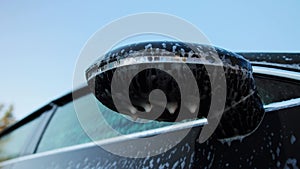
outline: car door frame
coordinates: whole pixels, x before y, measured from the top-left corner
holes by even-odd
[[[51,102],[10,127],[1,133],[0,137],[33,120],[41,115],[42,119],[40,123],[40,127],[33,132],[34,133],[33,137],[33,141],[29,141],[24,147],[26,147],[22,153],[20,157],[8,160],[0,163],[0,167],[8,165],[12,165],[17,162],[21,160],[31,159],[31,156],[36,159],[39,155],[47,155],[47,153],[35,153],[39,143],[47,126],[51,120],[52,117],[55,113],[57,108],[68,103],[77,98],[73,98],[72,92],[71,92]],[[286,70],[281,69],[268,66],[256,65],[254,68],[254,74],[264,75],[277,77],[285,79],[286,78],[300,82],[300,73],[296,71]],[[272,107],[266,107],[266,113],[271,112],[277,110],[283,109],[300,105],[300,102],[297,103],[291,102],[288,100],[283,105]],[[90,90],[86,86],[80,88],[74,91],[80,93],[79,95],[77,94],[78,98],[84,95]],[[83,148],[90,145],[90,143],[84,143],[86,144],[81,144],[69,147],[68,149],[71,150],[74,148]],[[288,72],[294,75],[292,76],[286,76]],[[261,67],[263,69],[257,69]],[[59,153],[59,151],[56,152]],[[66,148],[61,148],[64,149]]]

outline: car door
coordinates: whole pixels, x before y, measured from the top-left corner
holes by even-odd
[[[264,119],[257,129],[251,134],[246,137],[239,137],[231,139],[221,140],[210,140],[204,144],[196,144],[198,156],[196,159],[198,166],[211,168],[299,168],[299,164],[298,159],[300,159],[298,151],[300,147],[298,138],[299,138],[300,127],[298,122],[300,118],[300,82],[300,73],[288,71],[268,67],[254,66],[254,74],[260,96],[262,98],[266,112]]]
[[[207,123],[206,119],[201,119],[189,122],[177,124],[165,122],[158,122],[154,121],[147,123],[136,124],[118,113],[112,112],[99,103],[98,104],[107,122],[111,124],[118,131],[128,136],[118,135],[108,130],[103,129],[104,119],[96,119],[93,117],[89,117],[89,112],[92,111],[90,103],[95,100],[94,96],[87,91],[87,87],[84,87],[77,92],[82,93],[80,97],[72,101],[72,95],[68,95],[57,101],[55,101],[59,106],[54,114],[37,146],[34,154],[28,156],[15,159],[13,169],[22,168],[112,168],[137,168],[149,166],[156,167],[167,167],[176,164],[180,166],[187,167],[193,165],[192,161],[194,157],[194,147],[190,147],[194,142],[200,127]],[[137,158],[123,157],[108,151],[101,145],[111,146],[116,149],[126,152],[144,151],[139,148],[140,143],[139,139],[146,138],[156,135],[160,136],[158,139],[150,140],[146,144],[156,143],[159,147],[164,147],[167,149],[171,142],[174,142],[176,138],[172,137],[172,133],[182,131],[193,127],[197,127],[190,131],[187,137],[184,138],[185,141],[179,143],[165,153],[159,154],[154,157]],[[95,134],[99,141],[91,140],[80,124],[78,120],[76,112],[74,108],[74,104],[80,104],[85,111],[87,118],[90,122],[90,127],[94,128]],[[184,160],[186,164],[181,164],[178,162],[181,152],[185,154]],[[168,127],[172,124],[172,128]]]
[[[95,102],[94,96],[90,94],[86,86],[77,92],[81,92],[80,97],[73,100],[71,93],[54,102],[58,107],[44,131],[43,135],[35,145],[35,149],[33,154],[6,161],[7,166],[12,165],[14,169],[23,168],[264,168],[282,168],[286,167],[294,168],[299,166],[297,159],[300,158],[297,152],[300,149],[298,141],[300,129],[297,120],[299,118],[299,100],[300,96],[299,81],[299,73],[295,72],[281,72],[283,70],[259,66],[261,67],[254,67],[255,77],[259,92],[264,103],[267,112],[262,122],[256,130],[246,137],[241,137],[223,140],[219,140],[212,138],[202,144],[198,143],[197,139],[202,126],[206,124],[205,119],[200,120],[193,123],[189,122],[182,123],[187,125],[169,123],[165,122],[153,122],[146,125],[134,125],[126,118],[119,114],[111,112],[98,102],[97,103],[107,122],[121,133],[133,137],[127,137],[116,135],[108,130],[103,130],[103,125],[105,121],[93,118],[88,112],[94,112],[90,105],[91,101]],[[161,152],[154,156],[147,156],[144,158],[132,158],[115,154],[106,150],[107,147],[112,147],[116,150],[121,150],[127,153],[143,151],[140,140],[144,138],[150,138],[156,135],[161,135],[154,140],[159,146],[165,148]],[[79,103],[84,111],[86,109],[86,117],[90,122],[90,127],[94,133],[94,137],[90,137],[92,133],[87,133],[78,120],[74,105]],[[190,128],[192,128],[184,138],[176,140],[172,134],[186,131]],[[177,141],[176,145],[170,148],[165,147]],[[146,140],[148,144],[153,144],[153,142]],[[285,76],[288,73],[294,76]]]

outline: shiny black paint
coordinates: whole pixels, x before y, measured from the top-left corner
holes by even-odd
[[[199,91],[190,91],[191,100],[185,95],[181,95],[180,87],[183,85],[178,81],[189,81],[186,77],[186,73],[181,65],[187,65],[193,74],[199,90],[201,107],[196,106],[196,111],[198,118],[206,117],[213,123],[208,113],[211,108],[211,102],[223,104],[225,102],[225,110],[215,132],[220,139],[249,134],[260,124],[264,115],[263,105],[256,90],[255,81],[252,75],[252,67],[249,61],[239,55],[221,48],[201,44],[172,41],[155,41],[153,42],[144,42],[132,44],[120,47],[109,52],[89,67],[86,71],[86,76],[89,86],[97,99],[104,105],[115,112],[132,115],[130,112],[131,106],[140,111],[134,112],[135,116],[145,119],[153,119],[153,112],[148,112],[144,105],[149,104],[149,94],[155,89],[161,89],[165,95],[168,103],[177,105],[174,112],[170,112],[167,107],[161,112],[155,116],[157,121],[171,121],[189,119],[193,118],[195,112],[190,112],[184,102],[192,102],[193,94]],[[122,59],[135,58],[140,58],[148,56],[148,62],[143,61],[143,64],[132,63],[124,66],[114,66],[110,69],[106,70],[110,63],[117,65]],[[113,95],[117,93],[131,98],[131,103],[124,106],[125,111],[119,111],[114,103],[124,102],[124,98],[120,96],[120,100],[113,100]],[[174,58],[178,57],[187,59],[198,58],[194,63],[177,62],[167,63],[158,59],[168,57]],[[138,73],[134,78],[130,79],[126,78],[127,73],[137,70],[142,70],[145,64],[160,65],[164,69],[155,68],[147,69]],[[226,87],[226,101],[220,98],[212,101],[212,93],[218,93],[218,87],[222,88]],[[116,93],[112,93],[112,78],[116,78],[121,87]],[[182,80],[177,81],[163,70],[169,70]],[[224,79],[226,86],[220,86],[213,88],[211,84],[221,85],[222,78],[221,73],[224,73]],[[123,87],[129,79],[131,83],[129,91]],[[150,63],[157,58],[159,62]],[[224,72],[217,68],[221,65]],[[223,64],[210,65],[214,63],[218,63],[218,61]],[[182,117],[179,118],[179,112]],[[195,87],[188,87],[192,89]]]
[[[96,146],[42,156],[38,154],[31,156],[25,156],[26,159],[14,159],[11,161],[0,163],[0,169],[53,168],[76,168],[78,164],[78,168],[139,168],[146,167],[151,168],[153,160],[153,168],[172,168],[176,163],[177,168],[181,168],[182,159],[187,158],[185,167],[198,168],[288,168],[299,168],[299,162],[300,156],[299,152],[300,148],[299,140],[300,136],[300,131],[299,118],[300,106],[290,108],[271,112],[267,112],[263,121],[256,131],[249,136],[241,140],[237,139],[230,142],[223,142],[213,138],[203,144],[199,144],[196,140],[199,129],[195,129],[177,146],[164,154],[147,159],[133,159],[123,158],[109,153],[95,145]],[[50,103],[5,131],[0,136],[2,136],[25,123],[44,112],[52,108],[51,104],[58,105],[62,105],[73,100],[71,93]],[[117,146],[120,144],[115,143],[111,143],[112,146]],[[187,145],[192,149],[185,148]],[[258,54],[254,52],[253,57]],[[245,57],[251,60],[246,54]],[[84,93],[88,91],[86,87]],[[160,156],[161,160],[157,161]],[[166,158],[170,155],[171,158]]]
[[[137,159],[121,157],[110,153],[102,149],[96,145],[90,147],[48,155],[18,162],[12,168],[19,169],[29,168],[33,169],[48,168],[85,168],[141,168],[145,167],[152,168],[215,168],[283,168],[287,166],[292,167],[299,166],[298,160],[300,156],[298,152],[300,146],[298,138],[300,138],[300,127],[298,124],[300,106],[277,111],[266,113],[266,116],[259,128],[252,134],[246,138],[223,142],[213,138],[203,144],[199,144],[196,140],[199,132],[199,128],[194,128],[185,139],[176,146],[165,153],[157,156]],[[120,143],[112,143],[112,145],[123,149],[129,148],[129,145],[135,145],[135,140],[128,141]],[[293,137],[297,139],[290,142]],[[162,140],[162,144],[167,144]]]

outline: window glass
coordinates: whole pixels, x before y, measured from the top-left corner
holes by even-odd
[[[115,112],[105,107],[98,101],[95,98],[92,94],[88,94],[63,106],[59,107],[50,122],[40,142],[37,152],[41,152],[55,149],[79,144],[84,143],[91,142],[91,140],[82,128],[76,114],[73,104],[80,105],[81,109],[85,111],[83,118],[90,122],[84,126],[88,128],[90,136],[92,133],[94,139],[99,140],[110,138],[118,136],[116,133],[107,128],[107,124],[122,134],[129,134],[174,124],[169,122],[161,122],[153,121],[145,123],[137,123],[130,120],[124,115]],[[255,77],[259,94],[262,100],[265,105],[271,103],[300,97],[300,87],[298,84],[282,81],[272,78],[260,76]],[[104,118],[95,118],[91,112],[96,111],[91,104],[91,101],[96,102],[99,109],[103,117]],[[57,132],[62,131],[64,132]]]
[[[25,147],[24,147],[26,143],[28,143],[33,136],[34,130],[36,128],[40,121],[40,117],[39,117],[34,120],[16,129],[0,138],[0,161],[8,160],[9,159],[18,157],[21,154]]]
[[[255,79],[258,91],[259,94],[262,100],[265,105],[272,103],[277,102],[288,100],[300,97],[300,84],[292,81],[286,81],[280,80],[280,78],[277,79],[269,77],[260,76],[256,76]]]
[[[156,128],[173,124],[175,124],[170,122],[161,122],[153,121],[145,123],[140,123],[134,122],[124,115],[112,111],[104,106],[98,101],[95,98],[91,93],[87,95],[82,97],[59,108],[54,115],[47,128],[43,136],[38,148],[37,152],[41,152],[54,149],[70,146],[83,143],[91,142],[91,140],[88,136],[84,131],[81,126],[74,108],[74,103],[81,106],[84,111],[84,117],[83,118],[87,119],[89,123],[85,127],[91,132],[88,134],[92,134],[94,139],[99,140],[120,136],[107,127],[107,124],[117,131],[122,134],[129,134],[137,132]],[[102,114],[103,118],[97,118],[93,117],[91,111],[95,111],[91,105],[91,101],[97,102],[97,105]],[[62,131],[64,132],[57,132]]]

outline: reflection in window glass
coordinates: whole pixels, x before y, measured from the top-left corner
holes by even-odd
[[[37,126],[39,124],[40,118],[36,118],[36,119],[18,128],[4,136],[0,138],[0,161],[8,160],[9,159],[18,157],[23,150],[24,147],[26,143],[28,143],[33,135],[32,135],[34,130]]]
[[[85,129],[89,129],[89,135],[93,135],[93,139],[100,140],[115,137],[121,135],[117,133],[125,134],[129,134],[133,133],[147,130],[161,127],[173,124],[169,122],[160,122],[154,121],[143,123],[134,122],[123,115],[110,110],[104,106],[98,101],[95,98],[91,93],[78,99],[59,108],[54,115],[47,128],[43,136],[38,148],[37,152],[41,152],[54,149],[70,146],[83,143],[91,142],[91,140],[82,128],[78,120],[77,115],[74,108],[73,102],[80,107],[81,110],[84,110],[83,119],[89,122],[84,124],[86,124]],[[103,118],[95,118],[95,110],[91,103],[97,101],[97,109],[101,111]],[[119,133],[114,132],[106,126],[108,124]]]
[[[296,83],[297,82],[280,81],[280,79],[276,79],[267,77],[256,76],[255,81],[257,86],[258,92],[264,104],[265,105],[276,102],[284,101],[300,97],[300,84]]]

